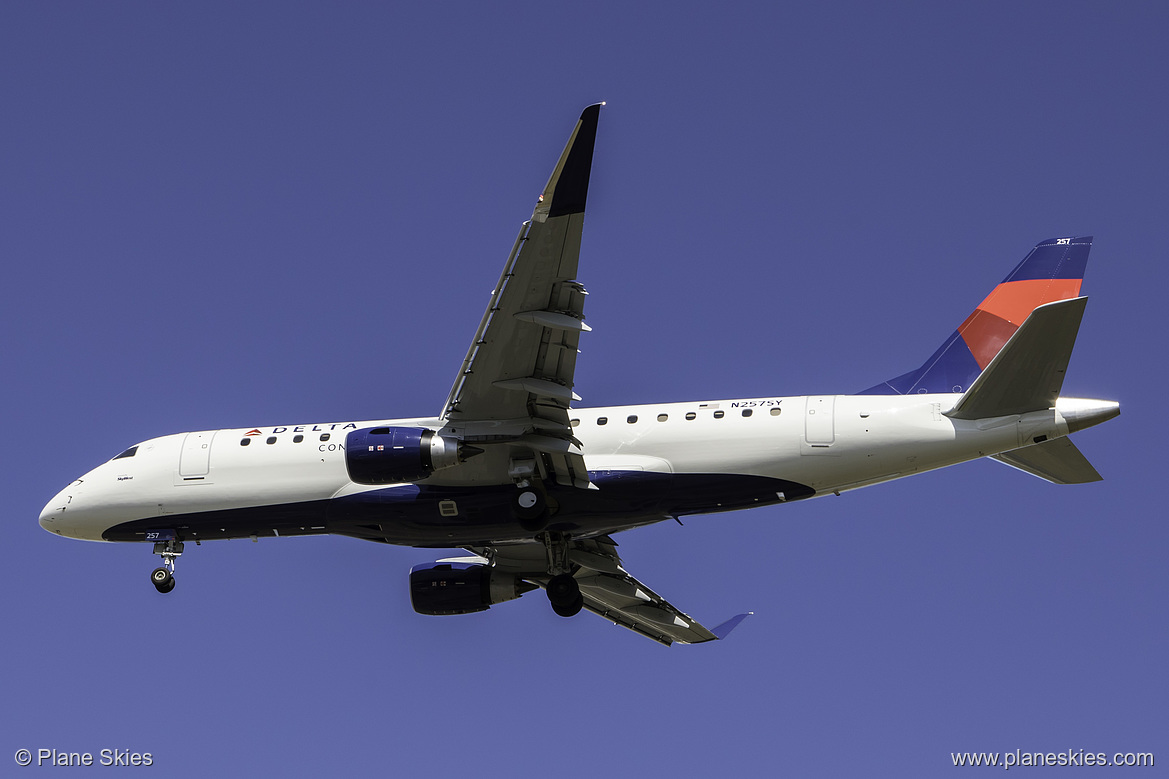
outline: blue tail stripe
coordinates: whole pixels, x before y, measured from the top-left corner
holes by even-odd
[[[940,393],[963,392],[971,381],[981,372],[974,356],[958,332],[954,331],[946,341],[921,367],[858,393],[864,395],[884,395],[922,393]]]
[[[1091,235],[1082,237],[1050,239],[1037,245],[1017,267],[1004,279],[1004,283],[1014,281],[1041,279],[1083,279],[1092,240]]]

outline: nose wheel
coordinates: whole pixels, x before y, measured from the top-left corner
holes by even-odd
[[[163,593],[167,593],[174,589],[175,581],[173,574],[165,567],[159,567],[154,570],[151,575],[151,580],[158,592]]]
[[[158,592],[163,594],[171,592],[175,586],[174,572],[175,566],[175,559],[183,553],[183,543],[172,539],[167,541],[154,543],[154,553],[162,557],[163,565],[153,570],[151,574],[151,581]]]

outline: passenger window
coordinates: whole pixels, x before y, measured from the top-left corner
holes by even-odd
[[[251,438],[243,438],[240,443],[241,446],[246,446],[250,445],[251,441]]]
[[[753,411],[750,409],[745,409],[741,412],[743,417],[748,417],[752,416]]]
[[[323,441],[328,441],[330,438],[330,433],[323,433],[320,437],[320,441],[325,442]],[[372,432],[378,432],[376,430]],[[388,433],[388,430],[384,431]]]
[[[627,423],[632,424],[636,423],[638,419],[638,415],[631,415],[627,417]]]
[[[695,412],[687,412],[685,415],[685,419],[688,420],[693,420],[697,417]]]
[[[596,420],[598,425],[603,425],[607,424],[607,417],[600,417]]]
[[[720,419],[724,417],[724,412],[720,410],[716,411],[715,411],[713,415],[715,419]]]
[[[580,425],[580,420],[578,419],[574,419],[570,420],[570,422],[571,427],[576,427]]]
[[[664,413],[662,413],[657,416],[657,421],[662,422],[664,422],[668,420],[668,414]]]
[[[266,443],[270,445],[275,444],[277,440],[277,436],[271,436],[267,438]]]
[[[778,407],[773,407],[770,411],[771,416],[780,416],[782,409]]]
[[[293,441],[295,443],[299,443],[303,442],[304,438],[304,436],[299,434],[294,436]]]

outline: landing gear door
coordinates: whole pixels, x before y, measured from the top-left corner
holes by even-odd
[[[834,414],[835,396],[807,396],[805,406],[805,433],[801,453],[805,455],[822,455],[835,454],[833,447],[835,440]]]
[[[190,432],[185,437],[180,454],[179,464],[175,481],[176,485],[186,485],[205,484],[210,482],[210,456],[213,441],[217,431]]]

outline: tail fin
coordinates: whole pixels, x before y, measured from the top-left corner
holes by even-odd
[[[1092,240],[1091,236],[1051,239],[1039,243],[986,298],[928,360],[919,368],[864,390],[861,394],[904,394],[965,392],[1035,308],[1048,303],[1078,297]]]

